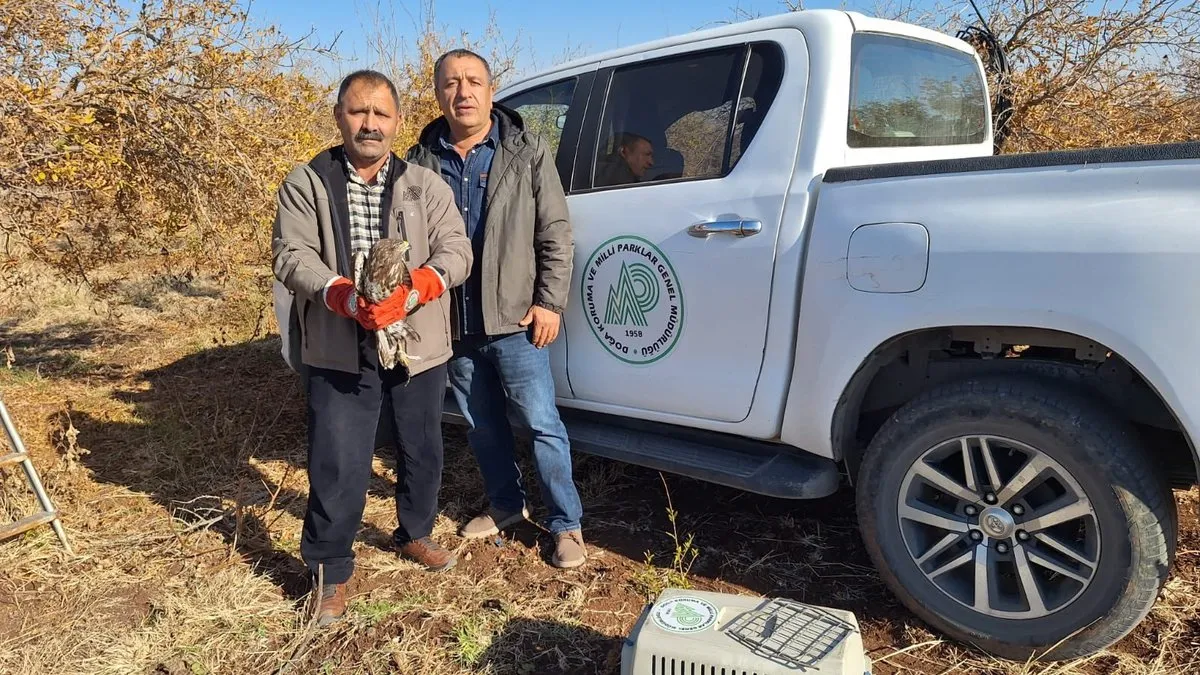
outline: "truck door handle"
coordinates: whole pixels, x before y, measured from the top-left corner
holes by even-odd
[[[762,221],[754,220],[725,220],[697,223],[692,225],[688,228],[688,232],[692,237],[707,238],[714,234],[724,234],[739,237],[747,237],[759,233],[762,229]]]

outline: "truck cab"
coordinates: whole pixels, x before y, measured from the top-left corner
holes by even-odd
[[[495,101],[519,113],[528,127],[550,140],[569,205],[575,242],[573,304],[564,317],[565,334],[550,349],[561,406],[762,439],[778,436],[791,370],[808,220],[823,173],[831,167],[989,155],[993,152],[987,88],[980,61],[969,45],[927,29],[840,11],[803,11],[663,40],[567,64],[502,88]]]

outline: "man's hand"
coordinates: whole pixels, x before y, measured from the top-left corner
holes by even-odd
[[[447,288],[441,275],[434,269],[425,266],[411,270],[412,287],[419,292],[419,304],[425,304],[439,297]]]
[[[540,349],[553,342],[559,334],[561,318],[558,313],[535,305],[530,308],[525,316],[518,324],[523,328],[533,324],[533,345]]]
[[[333,280],[325,291],[324,298],[327,307],[336,314],[346,318],[357,319],[358,311],[366,305],[366,301],[357,294],[354,284],[347,278],[339,276]]]
[[[407,317],[413,306],[417,305],[419,293],[403,285],[399,287],[387,298],[379,303],[371,303],[357,293],[352,282],[344,277],[339,277],[331,283],[325,294],[326,305],[332,311],[340,316],[354,320],[367,330],[379,330]]]
[[[370,331],[384,328],[400,320],[405,319],[420,306],[434,300],[444,292],[446,287],[440,274],[431,268],[423,267],[411,271],[412,286],[399,285],[389,297],[377,304],[369,304],[359,312],[359,322]]]
[[[356,318],[362,326],[368,330],[379,330],[385,328],[398,321],[406,319],[409,313],[418,304],[419,292],[400,284],[390,296],[378,303],[369,303],[358,311]]]

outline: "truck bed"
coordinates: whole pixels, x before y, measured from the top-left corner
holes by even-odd
[[[921,161],[834,168],[826,171],[823,183],[839,183],[886,178],[971,172],[1114,163],[1200,159],[1200,141],[1174,144],[1144,145],[1001,155],[943,160]]]
[[[1013,327],[1057,331],[1102,345],[1122,358],[1155,389],[1189,435],[1200,438],[1200,353],[1194,347],[1200,336],[1200,316],[1195,312],[1200,286],[1200,142],[925,161],[831,169],[825,173],[811,222],[802,283],[797,352],[805,355],[794,367],[782,437],[783,442],[835,460],[829,422],[847,383],[867,357],[885,343],[900,336],[955,327]]]

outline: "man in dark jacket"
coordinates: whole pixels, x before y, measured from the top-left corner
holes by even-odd
[[[274,274],[295,299],[301,361],[307,376],[309,428],[308,470],[310,491],[300,547],[305,563],[325,584],[319,589],[318,622],[323,625],[345,614],[346,584],[354,569],[353,543],[364,511],[380,409],[389,393],[400,447],[396,493],[398,525],[393,538],[400,553],[434,571],[452,568],[456,557],[431,539],[443,466],[441,420],[451,343],[449,336],[450,303],[444,291],[463,282],[472,264],[471,246],[450,190],[436,173],[404,161],[390,151],[398,123],[398,95],[390,80],[375,71],[360,71],[347,76],[340,89],[334,115],[344,142],[291,171],[279,189],[273,235]],[[408,239],[412,288],[401,287],[377,305],[356,294],[351,260],[386,236]],[[408,344],[408,353],[416,358],[410,368],[381,369],[373,332],[404,318],[422,340]]]
[[[644,180],[649,169],[654,167],[653,154],[653,146],[650,140],[640,135],[630,132],[624,132],[617,135],[614,141],[614,152],[602,159],[597,165],[595,186],[609,186],[631,184]]]
[[[573,480],[569,440],[555,404],[555,390],[546,347],[556,339],[569,294],[573,247],[565,195],[546,141],[526,130],[520,115],[493,102],[491,71],[485,59],[469,50],[454,50],[440,57],[435,68],[436,96],[444,115],[427,126],[407,158],[440,174],[452,188],[473,247],[474,263],[469,280],[453,292],[455,355],[450,365],[451,386],[470,427],[468,438],[478,460],[491,507],[461,528],[465,538],[484,538],[529,517],[506,409],[509,405],[533,436],[533,454],[548,515],[545,523],[555,537],[554,565],[561,567],[581,566],[586,557],[580,522],[583,509]]]

